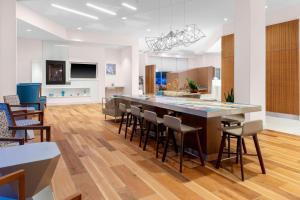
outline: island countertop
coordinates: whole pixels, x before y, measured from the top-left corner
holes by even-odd
[[[153,96],[137,96],[119,95],[115,97],[118,98],[143,104],[151,106],[158,107],[175,111],[194,115],[207,118],[215,117],[219,117],[227,115],[246,113],[255,112],[261,111],[261,106],[244,104],[231,103],[227,103],[216,101],[210,101],[198,99],[178,97]]]

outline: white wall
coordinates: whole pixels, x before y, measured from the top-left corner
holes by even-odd
[[[203,67],[212,66],[217,68],[221,68],[221,54],[219,53],[206,53],[204,54],[195,56],[189,59],[188,68],[190,69],[199,67]]]
[[[101,45],[79,43],[75,44],[62,44],[58,42],[37,40],[18,38],[18,82],[32,82],[32,62],[39,66],[42,73],[42,79],[45,86],[45,61],[46,60],[66,60],[66,81],[71,83],[71,85],[67,85],[63,87],[77,87],[81,88],[84,87],[91,88],[91,99],[88,101],[95,102],[99,102],[105,95],[105,86],[111,86],[112,82],[116,86],[124,86],[127,94],[131,94],[132,87],[131,70],[131,48],[110,48],[99,46]],[[70,62],[81,62],[98,63],[98,69],[97,80],[70,80]],[[107,76],[105,73],[105,68],[107,63],[116,64],[116,76]],[[62,87],[60,86],[46,86],[47,87]]]
[[[41,62],[42,60],[42,41],[29,39],[18,38],[17,41],[17,70],[18,68],[17,75],[17,82],[20,83],[30,83],[32,80],[32,66],[33,62]]]
[[[8,0],[0,0],[0,102],[3,100],[2,96],[7,95],[16,94],[16,81],[17,77],[16,56],[17,56],[16,49],[16,1]]]

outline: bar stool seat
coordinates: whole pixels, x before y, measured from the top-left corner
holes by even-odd
[[[202,153],[199,135],[202,128],[200,127],[193,127],[182,124],[180,119],[172,116],[166,115],[164,115],[163,121],[164,119],[164,124],[168,129],[167,133],[168,133],[167,141],[166,142],[162,160],[163,163],[165,160],[168,149],[169,141],[171,136],[175,137],[174,134],[174,132],[179,133],[181,137],[180,160],[180,170],[178,171],[182,172],[183,157],[184,151],[184,143],[185,135],[188,133],[195,133],[198,149],[201,165],[203,166],[205,165]]]
[[[193,127],[182,124],[181,127],[181,132],[185,134],[186,133],[195,132],[203,129],[201,128],[203,127]]]
[[[241,136],[242,134],[242,127],[231,127],[227,129],[223,129],[223,131],[231,135],[236,136]]]

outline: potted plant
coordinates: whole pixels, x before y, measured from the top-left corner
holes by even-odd
[[[232,87],[230,93],[229,91],[227,95],[225,94],[224,93],[225,97],[226,102],[234,103],[234,91]]]
[[[190,79],[187,79],[188,85],[191,93],[197,93],[198,91],[198,87],[195,81]]]

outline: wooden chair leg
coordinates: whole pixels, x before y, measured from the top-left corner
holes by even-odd
[[[43,132],[44,134],[43,130],[40,130],[40,138],[41,136],[40,141],[43,142],[44,142],[44,136]]]
[[[242,138],[242,143],[244,154],[247,154],[247,150],[244,138]]]
[[[144,146],[143,147],[143,151],[147,150],[146,149],[147,144],[150,131],[151,127],[151,123],[150,122],[146,122],[146,126],[147,130],[146,132]]]
[[[158,158],[158,153],[160,141],[160,132],[159,127],[157,124],[155,128],[156,128],[156,158]]]
[[[119,133],[118,131],[119,135],[121,132],[122,126],[124,119],[124,117],[125,113],[122,113],[121,118],[121,120],[119,128]]]
[[[262,174],[266,174],[266,170],[265,169],[263,160],[259,144],[258,140],[257,135],[254,135],[253,138],[255,145],[256,150],[258,158],[259,158],[260,166],[261,166]]]
[[[218,159],[217,158],[216,168],[219,169],[221,162],[224,148],[226,140],[227,135],[228,134],[224,133],[223,134],[219,150]]]
[[[126,122],[125,135],[125,140],[127,136],[128,127],[129,123],[130,113],[127,113]]]
[[[133,121],[134,119],[132,131],[130,139],[131,142],[133,140],[133,136],[136,131],[137,121],[137,119],[134,115],[133,117]]]
[[[170,133],[173,141],[173,146],[176,153],[177,155],[178,153],[178,148],[176,140],[175,133],[172,129]]]
[[[181,140],[180,155],[180,173],[182,173],[182,166],[183,162],[184,148],[184,134],[183,133],[179,133],[181,134]]]
[[[243,152],[242,147],[242,139],[243,138],[239,137],[238,138],[239,151],[241,170],[241,177],[243,182],[244,180],[244,176],[243,161],[243,155],[242,150]]]
[[[200,160],[202,166],[205,166],[204,159],[202,154],[202,150],[200,140],[200,133],[202,132],[198,131],[196,133],[196,138],[198,149]]]
[[[165,160],[168,149],[169,142],[171,135],[171,131],[172,130],[168,129],[167,134],[167,139],[164,149],[162,160],[163,163]]]
[[[140,136],[139,147],[143,146],[142,145],[142,139],[144,135],[143,126],[143,120],[139,118],[138,120],[139,120],[140,134]]]

